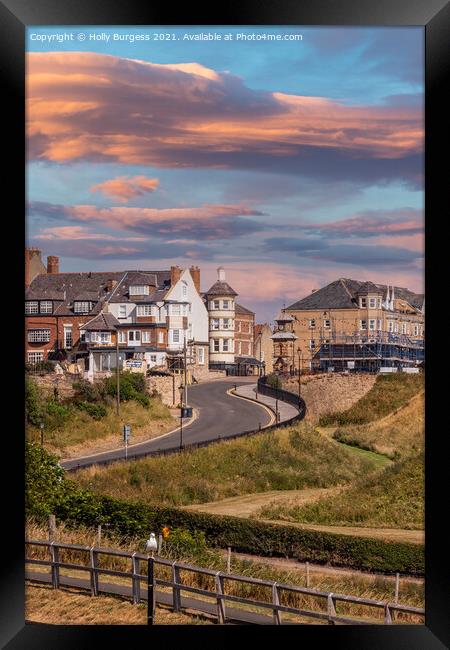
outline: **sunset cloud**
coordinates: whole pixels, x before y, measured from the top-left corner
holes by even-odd
[[[149,178],[142,175],[133,177],[121,176],[117,177],[92,186],[90,189],[91,192],[100,192],[110,198],[124,203],[135,197],[145,195],[146,193],[153,192],[157,189],[160,181],[156,178]]]
[[[355,181],[370,182],[395,177],[417,184],[421,176],[420,158],[423,146],[423,129],[421,111],[415,106],[382,105],[378,106],[353,106],[325,98],[249,89],[239,77],[209,69],[196,63],[163,65],[86,52],[28,53],[28,75],[27,79],[29,158],[63,163],[77,160],[115,162],[133,165],[180,168],[187,167],[270,169],[282,172],[320,175],[341,180],[352,175]]]
[[[393,210],[370,210],[359,213],[347,219],[336,220],[331,222],[299,225],[299,228],[314,234],[319,234],[323,236],[343,238],[348,237],[377,237],[383,235],[394,237],[423,234],[424,226],[422,210],[410,208],[402,208]]]

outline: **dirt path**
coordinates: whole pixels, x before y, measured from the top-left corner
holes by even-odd
[[[296,505],[301,505],[316,500],[321,497],[336,494],[343,488],[335,487],[331,488],[314,488],[302,490],[278,491],[272,491],[229,498],[221,501],[184,506],[183,509],[219,515],[226,515],[247,518],[255,514],[264,506],[270,503],[274,503],[278,505],[295,500]],[[334,526],[314,524],[304,524],[282,520],[258,519],[258,521],[263,521],[267,523],[291,526],[307,530],[315,530],[324,532],[392,541],[405,542],[420,544],[424,544],[424,530],[410,530],[386,528],[369,528],[353,526]]]

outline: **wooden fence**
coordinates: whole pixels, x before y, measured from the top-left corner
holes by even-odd
[[[135,604],[148,600],[148,591],[151,587],[154,602],[168,605],[176,612],[186,609],[215,616],[218,624],[230,622],[252,624],[293,624],[292,620],[283,620],[281,614],[291,614],[329,624],[346,624],[359,625],[379,623],[394,624],[396,612],[424,617],[424,609],[393,603],[322,591],[207,569],[184,563],[134,552],[119,551],[114,549],[63,543],[52,541],[26,540],[27,552],[25,562],[32,565],[49,566],[50,573],[27,571],[26,578],[37,582],[50,582],[55,589],[61,586],[75,586],[89,589],[92,596],[96,596],[100,593],[110,593],[131,598]],[[227,594],[225,584],[230,581],[268,588],[272,595],[270,601]],[[339,602],[383,610],[383,618],[353,618],[337,613],[337,606]],[[324,602],[324,610],[316,611],[282,604],[282,593],[300,594]],[[208,576],[214,580],[215,590],[191,586],[182,581],[181,570],[204,576]],[[131,559],[131,572],[99,567],[99,555]],[[60,561],[60,550],[77,551],[89,554],[89,564]],[[148,585],[148,574],[140,571],[151,568],[159,566],[169,567],[171,579],[167,580],[154,577],[152,586]],[[100,585],[99,575],[129,578],[132,588],[112,583]],[[49,548],[49,560],[29,556],[28,550],[30,546]],[[61,574],[61,569],[88,572],[89,581],[69,577]],[[198,598],[184,597],[183,593],[209,598],[213,603]],[[263,615],[255,612],[254,608],[261,608],[271,613]],[[155,591],[158,586],[171,589],[169,593]],[[238,604],[240,607],[230,607],[227,603]]]

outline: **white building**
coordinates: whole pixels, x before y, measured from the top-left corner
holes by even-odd
[[[228,363],[232,365],[235,361],[235,297],[238,295],[225,280],[225,270],[221,267],[217,268],[218,279],[204,295],[209,315],[209,340],[210,344],[209,353],[210,365]]]

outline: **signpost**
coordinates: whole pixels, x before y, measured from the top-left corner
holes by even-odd
[[[131,433],[131,427],[128,425],[124,425],[123,429],[123,433],[125,446],[125,457],[127,460],[127,452],[128,444]]]

